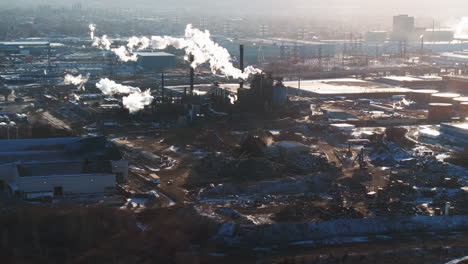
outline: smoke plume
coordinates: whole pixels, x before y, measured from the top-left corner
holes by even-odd
[[[84,86],[85,84],[89,79],[90,75],[88,74],[84,76],[80,75],[76,76],[70,75],[72,74],[66,74],[64,78],[64,82],[65,84],[69,84],[77,86],[78,89],[83,90],[84,90]]]
[[[457,25],[455,29],[455,38],[460,39],[468,39],[468,17],[463,17],[459,23]]]
[[[143,92],[137,87],[127,86],[119,84],[107,78],[103,78],[96,85],[97,88],[101,90],[103,94],[107,95],[122,94],[128,94],[128,96],[122,98],[123,106],[128,109],[131,113],[135,113],[139,111],[144,109],[144,107],[151,104],[154,98],[151,94],[149,89]]]
[[[103,94],[107,95],[122,94],[129,94],[135,92],[141,92],[140,88],[136,87],[122,85],[115,82],[107,78],[104,78],[99,81],[96,85],[97,88],[101,90]]]
[[[123,105],[131,112],[129,113],[134,113],[144,109],[144,107],[151,104],[154,99],[154,97],[150,95],[150,91],[149,89],[144,92],[135,92],[126,97],[123,97]]]
[[[112,49],[110,47],[112,43],[105,34],[100,38],[94,38],[93,46],[98,47],[102,49],[111,50],[118,56],[120,60],[125,62],[137,60],[137,54],[134,53],[135,50],[142,50],[150,48],[157,50],[161,50],[171,46],[177,49],[183,49],[186,55],[184,59],[188,60],[190,54],[194,55],[194,61],[190,63],[192,68],[196,68],[202,64],[208,63],[213,73],[220,73],[226,76],[238,79],[247,79],[251,74],[260,73],[261,70],[249,65],[243,72],[232,64],[232,59],[228,51],[217,43],[212,40],[210,32],[206,30],[204,31],[194,28],[190,24],[186,26],[184,38],[178,38],[167,36],[137,37],[135,36],[128,39],[127,45]]]
[[[133,61],[137,61],[138,57],[136,53],[132,53],[131,51],[127,50],[125,46],[121,46],[118,48],[111,49],[111,51],[115,53],[119,58],[119,60],[124,62]]]
[[[96,27],[94,24],[90,24],[89,27],[91,40],[94,40],[94,38]]]
[[[107,35],[103,35],[101,38],[97,37],[94,37],[94,40],[92,46],[96,47],[100,49],[106,50],[110,50],[111,49],[112,41],[109,39],[108,39]]]

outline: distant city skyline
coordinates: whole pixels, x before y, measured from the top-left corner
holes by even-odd
[[[234,1],[224,0],[180,0],[176,1],[162,0],[157,1],[145,0],[136,0],[132,1],[124,0],[83,0],[79,1],[73,0],[19,0],[11,1],[0,3],[1,7],[32,7],[40,5],[53,5],[63,7],[70,7],[74,4],[81,3],[84,7],[135,8],[150,7],[156,10],[166,10],[186,8],[195,11],[213,12],[254,13],[266,13],[283,12],[278,14],[285,15],[286,12],[297,12],[303,15],[309,13],[312,15],[315,11],[325,12],[324,15],[332,15],[337,13],[344,14],[356,14],[363,15],[407,13],[419,16],[423,15],[428,16],[460,16],[467,15],[468,1],[464,0],[452,0],[444,1],[444,7],[440,9],[440,2],[421,0],[395,0],[391,1],[377,0],[331,0],[327,1],[303,0],[292,0],[288,1],[270,0],[238,0]]]

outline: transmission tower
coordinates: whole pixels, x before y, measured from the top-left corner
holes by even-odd
[[[263,66],[266,60],[265,61],[265,57],[263,49],[263,42],[260,42],[257,47],[257,61],[259,65]]]

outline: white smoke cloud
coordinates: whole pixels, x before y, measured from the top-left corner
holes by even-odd
[[[109,50],[111,49],[112,42],[113,41],[109,39],[107,35],[103,35],[101,38],[97,37],[95,37],[93,42],[92,46],[96,47],[100,49]]]
[[[136,87],[122,85],[115,82],[107,78],[104,78],[99,81],[96,85],[97,88],[101,90],[103,94],[107,95],[122,94],[129,94],[135,92],[141,92],[140,88]]]
[[[80,75],[76,76],[70,75],[72,74],[66,74],[64,78],[64,82],[65,84],[69,84],[77,86],[79,90],[84,90],[84,86],[86,82],[88,82],[90,75],[88,74],[84,76]]]
[[[468,17],[462,17],[461,19],[455,27],[455,35],[454,33],[455,38],[460,39],[468,39]]]
[[[100,49],[109,50],[111,49],[112,42],[109,38],[108,40],[108,36],[106,35],[101,36],[100,38],[95,36],[96,25],[92,24],[90,24],[89,27],[90,32],[90,36],[93,41],[92,46]]]
[[[96,85],[97,88],[101,90],[103,94],[107,95],[122,94],[130,94],[127,96],[122,98],[122,102],[125,108],[126,108],[131,112],[129,113],[134,113],[144,109],[144,107],[151,104],[154,98],[151,94],[149,89],[144,92],[141,91],[140,88],[136,87],[122,85],[115,82],[106,78],[99,81]]]
[[[91,40],[94,40],[95,31],[96,29],[96,25],[92,24],[90,24],[89,27]]]
[[[156,49],[164,49],[170,46],[172,46],[177,49],[184,49],[186,54],[186,61],[191,53],[194,57],[194,60],[191,65],[192,68],[196,68],[201,65],[208,62],[213,73],[219,72],[227,76],[237,79],[247,79],[249,75],[261,72],[262,71],[251,66],[247,67],[243,72],[232,64],[232,59],[228,51],[217,43],[212,40],[210,32],[206,30],[204,31],[194,28],[189,24],[186,28],[184,38],[177,38],[165,36],[164,37],[154,36],[151,39],[151,48]],[[139,43],[145,42],[140,39]],[[133,39],[133,43],[138,42]]]
[[[119,58],[119,60],[124,62],[133,61],[137,61],[138,57],[139,56],[135,53],[130,52],[132,51],[127,50],[125,46],[121,46],[118,48],[111,49]]]
[[[154,98],[151,94],[149,89],[144,92],[135,92],[126,97],[123,97],[123,105],[131,112],[129,113],[134,113],[144,109],[144,107],[151,104],[154,99]]]
[[[261,70],[249,65],[243,72],[232,64],[232,59],[228,51],[217,43],[212,40],[210,32],[206,30],[204,31],[194,28],[190,24],[186,26],[184,38],[178,38],[167,36],[137,37],[135,36],[128,39],[127,45],[117,48],[111,49],[112,42],[104,35],[100,38],[94,38],[93,46],[98,47],[102,49],[111,50],[118,56],[120,60],[125,62],[137,60],[138,55],[133,52],[136,50],[140,50],[149,48],[159,50],[164,49],[171,46],[177,49],[183,49],[186,55],[184,59],[188,60],[190,54],[194,55],[194,60],[191,64],[191,68],[196,68],[202,64],[208,63],[213,73],[220,73],[226,76],[238,79],[247,79],[251,74],[260,73]]]
[[[149,38],[145,37],[137,38],[139,37],[134,36],[130,38],[129,39],[127,45],[127,46],[129,50],[140,49],[146,49],[150,46],[151,42],[151,41]]]
[[[192,53],[194,57],[194,61],[191,66],[195,68],[201,64],[208,62],[213,73],[220,72],[225,75],[238,79],[247,79],[251,73],[259,72],[261,71],[250,66],[244,73],[233,65],[231,61],[231,57],[228,51],[212,40],[209,31],[202,31],[191,26],[193,25],[187,25],[185,32],[185,38],[188,45],[184,48],[187,56]]]

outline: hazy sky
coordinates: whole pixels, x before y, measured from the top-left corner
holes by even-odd
[[[19,0],[1,0],[0,6],[28,6],[41,4],[45,4],[61,6],[70,6],[74,3],[80,2],[87,6],[94,7],[98,6],[119,7],[127,8],[130,7],[146,8],[150,7],[156,10],[160,9],[162,10],[186,8],[191,9],[195,11],[200,10],[209,11],[226,10],[252,13],[258,10],[260,13],[271,12],[299,12],[304,13],[325,12],[331,15],[335,13],[380,14],[409,13],[415,15],[424,16],[459,16],[468,15],[468,0],[444,0],[446,1],[434,0],[130,0]]]

